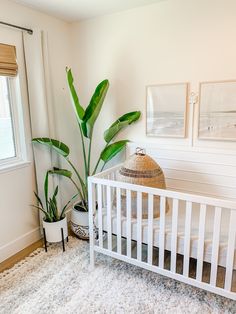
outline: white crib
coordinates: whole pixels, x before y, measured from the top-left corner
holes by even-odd
[[[99,252],[157,273],[229,298],[236,300],[236,293],[235,289],[236,281],[236,203],[228,200],[219,199],[169,190],[164,190],[125,183],[116,180],[116,173],[122,165],[119,165],[89,178],[89,217],[90,239],[90,252],[91,266],[94,267],[94,252]],[[148,193],[148,219],[142,219],[142,193]],[[153,218],[153,204],[154,196],[160,196],[160,218]],[[135,192],[137,201],[137,218],[131,218],[131,193]],[[203,280],[203,268],[206,263],[210,263],[209,278],[207,282]],[[190,258],[196,259],[196,272],[193,277],[189,272]],[[122,216],[121,195],[125,191],[126,198],[126,217]],[[182,273],[177,272],[177,257],[180,253],[183,258]],[[158,265],[153,264],[153,248],[158,248]],[[217,282],[220,268],[224,275],[223,286],[219,286]],[[170,252],[170,265],[168,270],[165,266],[165,252]],[[143,260],[142,253],[143,244],[147,246],[147,258]],[[122,250],[122,239],[126,240],[126,251]],[[132,246],[134,242],[137,250],[132,255]],[[104,231],[107,235],[107,245],[104,244]],[[166,213],[165,208],[167,200],[170,210]],[[95,239],[95,233],[98,233],[98,240]]]

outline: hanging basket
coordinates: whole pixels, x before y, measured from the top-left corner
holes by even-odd
[[[136,153],[129,158],[124,164],[119,171],[117,178],[120,181],[133,184],[162,189],[166,189],[165,178],[163,172],[161,168],[151,157],[147,155],[143,149],[137,148]],[[142,193],[142,218],[147,220],[148,216],[148,193]],[[137,218],[137,193],[132,191],[131,196],[131,214],[132,218]],[[157,219],[160,215],[160,196],[154,196],[153,211],[153,217]],[[126,215],[126,191],[122,190],[121,194],[122,200],[122,212],[125,217]],[[168,205],[166,202],[166,212],[168,209]]]

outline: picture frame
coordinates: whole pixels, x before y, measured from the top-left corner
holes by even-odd
[[[236,80],[229,80],[227,81],[217,81],[201,82],[199,85],[199,103],[198,126],[198,139],[221,141],[236,141]]]
[[[184,82],[182,83],[176,83],[164,84],[150,85],[146,87],[146,135],[156,137],[184,138],[186,137],[186,129],[187,109],[188,97],[189,83]]]

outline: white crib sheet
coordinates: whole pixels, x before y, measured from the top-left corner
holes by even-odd
[[[223,224],[221,229],[219,254],[218,265],[225,267],[226,263],[227,241],[228,234],[227,225]],[[178,224],[177,249],[177,253],[184,255],[184,215],[179,215]],[[191,227],[190,257],[197,258],[198,240],[198,229],[195,222]],[[204,261],[211,263],[212,245],[212,231],[206,227],[205,236]],[[166,215],[165,230],[165,249],[171,252],[171,211]],[[153,235],[153,244],[155,247],[159,247],[159,218],[155,218],[153,221],[154,234]],[[142,219],[142,242],[147,245],[148,242],[148,223],[146,219]],[[132,240],[137,241],[137,223],[136,219],[132,218],[131,223],[131,236]],[[114,208],[112,214],[112,232],[115,236],[117,233],[117,223],[116,212]],[[125,238],[126,236],[126,217],[122,216],[121,223],[121,236]],[[107,232],[107,221],[106,210],[104,207],[103,212],[103,230]],[[212,223],[212,216],[207,217],[206,226],[210,226]],[[235,244],[234,269],[236,269],[236,242]],[[98,226],[97,215],[95,221],[96,226]]]

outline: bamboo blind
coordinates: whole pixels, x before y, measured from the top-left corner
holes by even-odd
[[[0,43],[0,75],[9,76],[16,76],[18,71],[18,67],[16,57],[16,50],[15,46],[4,44]]]

